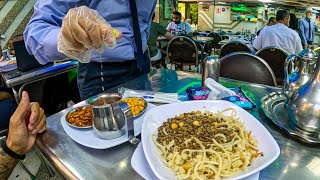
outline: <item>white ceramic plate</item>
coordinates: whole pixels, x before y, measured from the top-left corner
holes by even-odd
[[[68,125],[66,120],[65,117],[66,114],[61,117],[61,123],[63,128],[70,138],[71,138],[76,142],[84,146],[96,149],[107,149],[118,145],[128,141],[127,134],[127,133],[120,137],[115,139],[109,140],[102,139],[100,138],[94,133],[93,128],[84,129],[78,128],[74,128]],[[134,124],[135,134],[136,136],[140,134],[143,120],[146,113],[145,113],[140,116],[139,117],[134,119]],[[148,103],[146,112],[155,107],[155,105]]]
[[[264,156],[257,158],[247,170],[236,176],[231,178],[226,178],[223,180],[229,180],[242,179],[249,176],[254,174],[260,171],[269,165],[278,158],[280,152],[280,148],[275,140],[269,132],[259,121],[246,111],[235,105],[229,102],[225,101],[191,101],[187,102],[183,102],[159,106],[148,111],[143,122],[142,129],[142,142],[145,156],[154,174],[160,179],[171,180],[176,179],[172,171],[162,162],[154,144],[152,140],[152,135],[157,133],[157,129],[169,118],[173,117],[182,113],[199,110],[203,111],[208,110],[214,113],[230,107],[236,109],[237,113],[237,117],[239,117],[241,121],[245,123],[247,130],[252,131],[252,135],[257,139],[259,144],[258,146],[259,150],[263,152]],[[230,115],[230,111],[229,114],[225,113],[226,115]]]
[[[158,180],[158,179],[154,174],[151,169],[148,163],[144,154],[142,143],[139,143],[139,144],[134,153],[131,160],[131,165],[134,170],[142,177],[146,180]],[[256,173],[243,179],[244,180],[259,180],[260,171]]]

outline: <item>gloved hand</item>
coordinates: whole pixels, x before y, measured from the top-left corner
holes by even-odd
[[[88,63],[90,60],[90,55],[94,48],[97,52],[102,53],[105,47],[112,48],[116,45],[116,39],[121,38],[122,34],[121,32],[112,28],[109,23],[106,22],[103,17],[100,16],[96,10],[93,10],[85,6],[82,6],[70,9],[67,14],[64,18],[62,24],[61,30],[58,37],[58,51],[73,59],[76,59],[84,63]]]

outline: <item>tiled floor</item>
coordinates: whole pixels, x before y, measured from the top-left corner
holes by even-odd
[[[27,155],[26,159],[22,162],[27,169],[29,170],[32,175],[28,174],[24,169],[21,164],[17,164],[17,165],[9,178],[9,180],[31,180],[35,179],[42,180],[58,180],[63,179],[57,176],[51,178],[45,169],[44,165],[41,162],[38,156],[35,151],[36,150],[34,150],[27,154]]]

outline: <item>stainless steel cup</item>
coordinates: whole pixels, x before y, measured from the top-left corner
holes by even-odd
[[[103,94],[89,98],[88,101],[92,108],[93,120],[93,129],[97,136],[103,139],[114,139],[119,137],[125,134],[128,129],[128,133],[129,139],[134,137],[133,118],[132,113],[128,105],[121,100],[121,96],[115,93],[113,94]]]

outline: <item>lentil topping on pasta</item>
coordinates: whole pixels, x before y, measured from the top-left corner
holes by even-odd
[[[154,142],[156,145],[164,163],[172,170],[178,179],[220,179],[224,177],[230,177],[235,175],[246,169],[258,156],[263,154],[257,148],[258,144],[254,137],[246,129],[244,125],[236,116],[236,111],[233,109],[227,109],[219,113],[215,114],[208,112],[203,113],[199,111],[181,114],[175,117],[169,119],[158,128],[158,134],[153,137]],[[232,110],[231,116],[226,116],[221,113]]]

